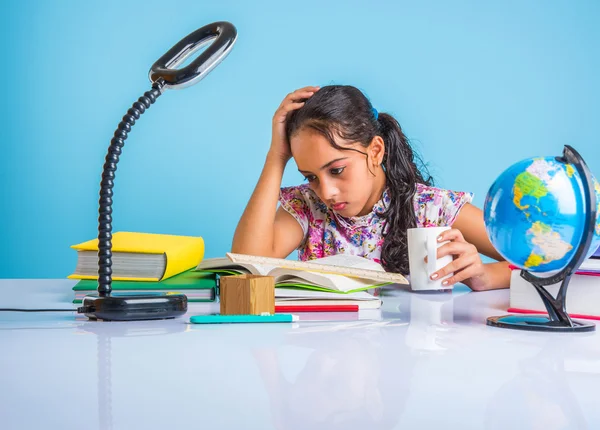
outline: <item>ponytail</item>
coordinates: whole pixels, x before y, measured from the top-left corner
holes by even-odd
[[[408,258],[407,229],[416,227],[416,223],[413,199],[417,183],[432,185],[433,181],[429,174],[425,180],[415,161],[423,165],[419,157],[412,149],[397,120],[387,113],[380,113],[377,119],[379,126],[379,134],[384,139],[386,149],[383,161],[383,165],[386,176],[388,193],[390,194],[390,204],[382,215],[385,220],[383,231],[384,240],[382,245],[381,260],[386,271],[406,274],[409,273]]]

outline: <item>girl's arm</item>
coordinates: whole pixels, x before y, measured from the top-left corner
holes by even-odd
[[[448,280],[451,285],[458,282],[463,282],[472,289],[478,291],[504,288],[508,288],[510,284],[510,270],[507,263],[495,249],[488,238],[484,223],[483,212],[478,208],[470,204],[465,204],[459,213],[450,230],[442,232],[442,241],[450,240],[451,242],[439,248],[438,258],[450,254],[455,255],[455,260],[444,268],[436,272],[436,277],[444,277],[447,273],[455,272]],[[483,264],[480,257],[479,253],[494,259],[499,262]]]
[[[466,241],[474,245],[480,253],[498,261],[504,261],[503,257],[498,253],[489,240],[485,227],[484,219],[482,210],[471,204],[466,203],[459,212],[457,217],[452,226],[461,231]]]
[[[275,113],[273,119],[272,142],[265,164],[257,185],[239,222],[234,235],[232,246],[232,252],[237,253],[282,258],[286,257],[299,246],[303,239],[304,234],[301,226],[288,212],[281,208],[277,209],[278,200],[284,168],[291,157],[290,147],[285,134],[285,124],[288,113],[303,106],[305,100],[311,96],[317,91],[319,87],[305,87],[288,94],[284,99]]]
[[[237,253],[280,258],[284,258],[297,248],[303,239],[303,231],[299,223],[286,211],[282,208],[277,209],[278,198],[284,169],[287,162],[276,155],[269,152],[260,179],[239,222],[234,235],[232,247],[232,252]]]

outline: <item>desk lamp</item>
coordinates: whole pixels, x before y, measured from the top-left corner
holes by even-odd
[[[112,272],[112,201],[115,172],[124,143],[132,127],[140,117],[166,89],[180,89],[195,84],[203,78],[227,56],[236,41],[237,31],[230,22],[216,22],[205,26],[191,33],[176,44],[152,65],[149,74],[152,87],[132,105],[118,126],[110,143],[103,168],[99,201],[98,234],[98,294],[85,297],[78,311],[91,319],[123,321],[161,319],[172,318],[183,315],[187,310],[187,297],[182,294],[157,293],[125,294],[111,294]],[[184,68],[176,68],[188,58],[211,41],[209,46]]]

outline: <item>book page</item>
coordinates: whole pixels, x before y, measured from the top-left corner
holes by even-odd
[[[340,266],[347,267],[380,271],[384,272],[385,270],[380,264],[367,258],[353,255],[343,254],[338,254],[336,255],[328,256],[320,259],[312,260],[309,262],[319,264]]]
[[[271,276],[275,276],[275,283],[278,284],[283,282],[290,283],[302,283],[345,293],[349,291],[362,290],[373,288],[374,284],[378,284],[378,282],[355,278],[334,274],[282,269],[276,269],[271,272]]]
[[[226,257],[222,257],[220,258],[209,258],[202,261],[197,265],[196,270],[201,270],[208,271],[216,269],[226,269],[239,271],[243,273],[247,273],[266,276],[275,266],[262,265],[247,263],[233,263]]]
[[[364,291],[344,294],[333,292],[327,292],[296,288],[278,287],[275,290],[275,298],[298,299],[329,299],[352,300],[379,300],[378,298]]]
[[[366,258],[353,255],[338,254],[318,259],[312,260],[308,262],[299,262],[295,268],[278,267],[272,270],[269,274],[275,277],[275,284],[282,282],[285,276],[290,277],[299,277],[311,283],[311,284],[332,290],[343,292],[365,289],[381,284],[385,282],[360,278],[338,274],[326,273],[327,268],[325,267],[323,272],[311,270],[312,269],[301,270],[303,263],[310,263],[326,266],[347,267],[355,269],[367,269],[382,272],[386,272],[380,264]]]

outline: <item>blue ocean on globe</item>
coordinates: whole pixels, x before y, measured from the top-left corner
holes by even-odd
[[[561,270],[569,263],[580,243],[584,225],[585,210],[581,178],[574,166],[557,161],[555,157],[539,157],[523,160],[513,165],[503,172],[493,184],[487,194],[484,206],[484,218],[487,232],[491,242],[500,254],[510,263],[520,268],[535,272],[547,272]],[[600,185],[595,178],[593,180],[597,206],[597,213],[592,244],[588,253],[589,258],[600,245]]]

